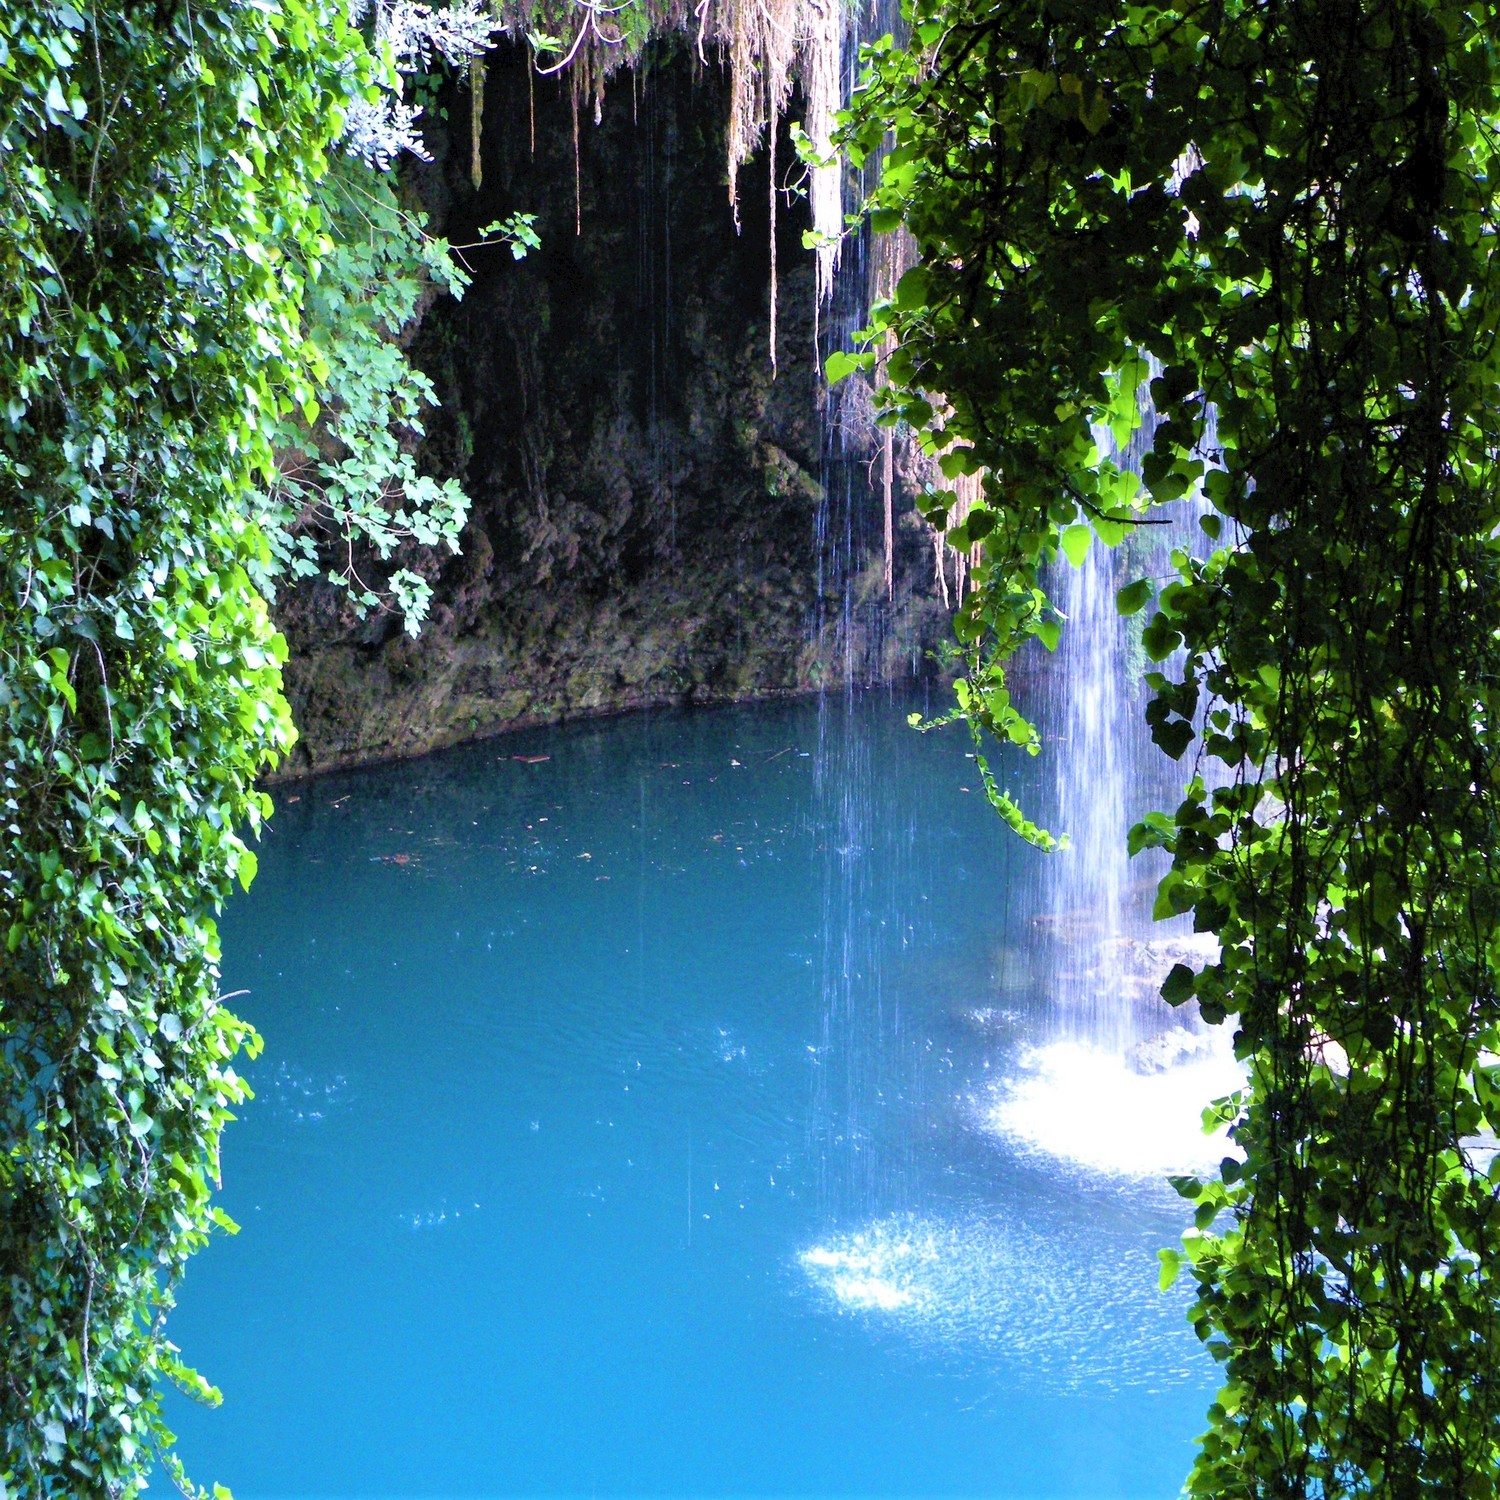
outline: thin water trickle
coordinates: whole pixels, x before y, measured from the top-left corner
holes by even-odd
[[[853,382],[841,393],[826,392],[820,443],[820,499],[813,516],[817,590],[808,625],[808,651],[825,665],[825,682],[818,695],[818,731],[814,764],[815,824],[819,828],[822,896],[818,975],[821,1004],[820,1066],[815,1074],[810,1115],[820,1163],[819,1201],[830,1224],[845,1225],[905,1208],[911,1140],[900,1134],[882,1137],[874,1114],[889,1113],[895,1101],[886,1071],[888,1059],[901,1056],[905,1043],[900,1005],[888,1003],[882,962],[889,935],[875,924],[908,931],[910,917],[891,897],[906,875],[906,839],[892,836],[907,815],[883,768],[870,761],[868,739],[860,730],[855,690],[881,679],[891,623],[888,595],[873,593],[860,582],[875,565],[878,530],[871,476],[869,412],[848,412]],[[854,346],[870,306],[871,235],[862,223],[842,247],[828,305],[819,309],[819,359]],[[841,47],[843,100],[848,102],[858,81],[860,48],[869,40],[903,26],[898,6],[887,0],[848,9]],[[878,152],[843,179],[844,211],[853,219],[881,169]],[[876,847],[886,850],[885,861],[873,859]]]

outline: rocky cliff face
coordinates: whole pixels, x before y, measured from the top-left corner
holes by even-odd
[[[279,611],[293,649],[286,686],[303,737],[289,772],[414,753],[511,727],[624,708],[803,691],[850,674],[868,680],[921,669],[925,646],[943,635],[942,612],[930,596],[931,554],[913,519],[901,530],[894,602],[887,599],[879,555],[880,501],[865,475],[871,435],[843,435],[844,461],[830,465],[822,445],[810,268],[799,205],[783,205],[778,223],[779,319],[776,372],[769,361],[768,181],[764,161],[742,173],[738,230],[723,181],[724,80],[682,50],[613,83],[596,124],[587,105],[576,132],[567,92],[503,53],[487,69],[480,189],[470,181],[467,92],[447,99],[449,120],[434,133],[435,162],[414,177],[414,187],[455,245],[514,210],[536,213],[543,248],[517,263],[503,247],[466,252],[475,280],[464,301],[438,300],[427,309],[411,348],[442,396],[419,459],[434,474],[458,474],[475,504],[459,556],[424,563],[435,589],[431,618],[415,641],[391,617],[353,621],[336,589],[311,583],[282,600]],[[796,176],[791,153],[783,144],[779,177]]]

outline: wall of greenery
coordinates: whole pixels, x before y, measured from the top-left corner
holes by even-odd
[[[316,193],[349,96],[374,89],[380,74],[361,36],[321,4],[77,7],[62,0],[0,4],[0,801],[0,1328],[0,1492],[32,1497],[132,1495],[170,1439],[160,1415],[163,1380],[207,1392],[167,1340],[162,1323],[185,1259],[225,1217],[211,1205],[220,1128],[244,1093],[233,1059],[257,1040],[220,1002],[214,913],[234,881],[249,882],[256,861],[243,839],[270,809],[254,778],[288,746],[292,732],[278,689],[282,647],[254,581],[273,561],[260,525],[283,419],[312,420],[327,365],[303,322],[305,284],[331,251]]]
[[[1164,1274],[1185,1265],[1197,1288],[1192,1322],[1224,1370],[1188,1490],[1202,1496],[1493,1495],[1500,1486],[1496,1129],[1500,1129],[1500,885],[1496,865],[1500,575],[1497,139],[1500,75],[1495,8],[1433,0],[1227,0],[1171,5],[915,0],[913,48],[878,47],[847,131],[857,153],[895,134],[873,210],[877,227],[907,224],[923,257],[873,319],[872,345],[893,335],[887,414],[927,430],[949,480],[982,473],[984,498],[957,529],[956,545],[983,544],[976,589],[957,620],[969,664],[959,703],[977,730],[1032,741],[1006,689],[1006,662],[1024,642],[1066,628],[1044,593],[1046,571],[1086,526],[1109,545],[1193,489],[1211,501],[1200,544],[1120,592],[1122,613],[1149,606],[1153,738],[1185,768],[1181,805],[1146,818],[1130,842],[1171,852],[1156,907],[1218,937],[1222,956],[1199,973],[1177,966],[1162,993],[1232,1027],[1248,1084],[1209,1113],[1231,1127],[1236,1150],[1213,1181],[1180,1180],[1196,1223]],[[1147,364],[1158,421],[1141,485],[1098,454],[1090,423],[1131,430]],[[1023,833],[1046,840],[996,788],[1000,809]],[[947,523],[954,496],[939,488],[927,511]]]

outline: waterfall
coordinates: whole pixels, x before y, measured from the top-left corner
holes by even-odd
[[[1181,932],[1184,923],[1154,924],[1150,918],[1150,866],[1127,855],[1127,829],[1146,812],[1168,804],[1176,771],[1152,744],[1144,724],[1145,688],[1132,664],[1132,623],[1119,615],[1115,593],[1134,571],[1162,576],[1172,547],[1184,541],[1197,516],[1192,502],[1180,502],[1164,526],[1141,527],[1128,547],[1110,549],[1093,537],[1078,564],[1057,560],[1050,590],[1067,621],[1058,653],[1046,673],[1046,696],[1040,716],[1054,779],[1057,827],[1070,843],[1049,861],[1037,933],[1050,946],[1050,979],[1060,1032],[1073,1040],[1121,1051],[1171,1020],[1155,996],[1130,993],[1136,970],[1153,965],[1152,945]],[[1139,475],[1156,421],[1143,385],[1139,424],[1122,450],[1105,424],[1094,427],[1095,443],[1103,461]]]
[[[1155,513],[1127,544],[1111,550],[1094,537],[1077,566],[1059,559],[1050,590],[1067,620],[1060,649],[1044,674],[1041,725],[1054,779],[1056,825],[1070,845],[1047,860],[1033,926],[1040,948],[1042,1036],[1029,1055],[1027,1073],[1003,1090],[992,1120],[1001,1133],[1034,1149],[1109,1173],[1148,1175],[1206,1167],[1225,1154],[1227,1143],[1198,1133],[1198,1115],[1212,1099],[1232,1091],[1242,1080],[1226,1028],[1206,1028],[1194,1012],[1173,1012],[1159,996],[1160,981],[1177,961],[1200,967],[1215,956],[1213,943],[1194,934],[1187,916],[1154,922],[1151,896],[1166,859],[1156,851],[1128,859],[1127,830],[1148,811],[1171,808],[1178,799],[1186,764],[1170,761],[1151,740],[1143,718],[1147,695],[1131,622],[1116,611],[1116,589],[1143,573],[1161,580],[1169,571],[1171,550],[1192,545],[1207,505],[1197,493]],[[1093,433],[1102,459],[1138,475],[1154,434],[1155,415],[1143,384],[1140,423],[1122,451],[1105,426]]]
[[[1065,955],[1056,965],[1054,982],[1062,1027],[1068,1034],[1121,1045],[1128,1027],[1126,1010],[1103,992],[1097,976],[1123,934],[1122,905],[1129,872],[1125,848],[1127,780],[1135,760],[1124,707],[1127,694],[1122,663],[1124,636],[1114,602],[1114,558],[1095,540],[1077,568],[1061,563],[1054,593],[1067,622],[1056,668],[1060,702],[1046,717],[1059,725],[1046,747],[1056,777],[1058,826],[1068,834],[1071,845],[1048,861],[1053,909],[1042,920],[1055,950]]]
[[[1128,827],[1148,811],[1175,806],[1183,768],[1160,753],[1147,734],[1140,625],[1116,610],[1117,589],[1142,573],[1164,578],[1171,549],[1192,542],[1203,505],[1189,498],[1113,550],[1094,539],[1077,566],[1060,560],[1049,587],[1067,621],[1059,651],[1034,676],[1051,796],[1041,795],[1043,821],[1070,836],[1067,850],[1037,859],[1024,965],[1030,978],[1022,1017],[1003,1004],[990,1007],[1001,1065],[968,1116],[1010,1155],[1099,1181],[1135,1181],[1209,1168],[1230,1148],[1199,1129],[1202,1109],[1241,1081],[1225,1032],[1165,1006],[1158,985],[1174,961],[1199,965],[1212,956],[1185,919],[1152,922],[1152,893],[1162,856],[1127,857]],[[809,622],[809,649],[830,666],[820,697],[814,809],[820,865],[821,937],[815,957],[819,1018],[809,1126],[824,1237],[800,1256],[805,1272],[844,1308],[968,1327],[953,1309],[988,1306],[995,1290],[985,1284],[998,1235],[1029,1231],[1027,1203],[1003,1224],[914,1198],[908,1190],[930,1138],[899,1124],[895,1082],[913,1044],[892,997],[902,992],[877,915],[907,921],[868,855],[879,820],[893,816],[880,765],[853,722],[858,684],[879,681],[890,584],[878,563],[889,529],[876,484],[870,388],[854,376],[836,386],[824,414],[820,503],[814,532],[819,588]],[[892,262],[873,247],[866,229],[846,242],[823,323],[821,354],[853,347],[878,276],[889,293]],[[1155,420],[1143,385],[1140,424],[1122,447],[1103,427],[1095,434],[1101,457],[1139,475]],[[860,39],[898,26],[889,9],[861,15],[845,38],[846,96]],[[845,186],[853,209],[869,178],[853,173]],[[945,1086],[937,1070],[911,1083],[924,1093]],[[961,1100],[929,1097],[915,1114],[935,1113]],[[997,934],[1014,893],[995,891]],[[952,557],[959,596],[970,557]],[[976,801],[974,838],[987,836],[982,805]]]

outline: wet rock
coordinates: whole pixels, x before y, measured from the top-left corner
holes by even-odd
[[[1146,1075],[1161,1073],[1190,1061],[1214,1055],[1219,1043],[1216,1033],[1177,1027],[1140,1042],[1127,1049],[1126,1060],[1132,1071]]]
[[[543,247],[518,263],[502,247],[467,253],[475,279],[463,301],[435,300],[410,338],[411,353],[440,392],[418,463],[437,477],[459,476],[475,503],[458,558],[396,556],[391,565],[416,566],[433,584],[431,617],[414,642],[391,617],[354,621],[339,590],[311,582],[279,601],[278,617],[293,650],[285,684],[302,736],[290,773],[411,754],[514,727],[656,704],[702,703],[807,691],[849,673],[866,682],[929,670],[927,654],[946,633],[946,616],[933,596],[930,542],[921,526],[898,526],[894,599],[884,590],[880,485],[853,437],[831,470],[821,453],[810,256],[802,249],[803,205],[779,214],[779,355],[774,373],[767,352],[770,268],[764,162],[744,172],[738,230],[723,187],[724,78],[683,52],[658,55],[640,78],[614,80],[599,125],[580,123],[576,202],[573,124],[565,86],[528,78],[519,57],[498,55],[487,68],[483,190],[468,181],[468,95],[454,92],[443,101],[450,121],[429,137],[435,163],[414,173],[413,186],[454,244],[515,211],[535,213]],[[851,608],[838,590],[852,576]]]

